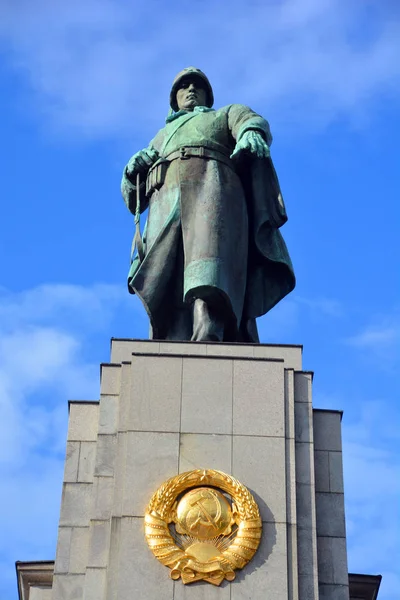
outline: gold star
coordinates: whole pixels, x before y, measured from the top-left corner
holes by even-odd
[[[207,479],[208,477],[207,470],[203,470],[202,474],[200,478],[200,481],[203,481]]]

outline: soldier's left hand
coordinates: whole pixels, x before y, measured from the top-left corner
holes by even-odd
[[[256,131],[250,130],[245,132],[238,143],[236,145],[234,151],[230,157],[232,160],[237,160],[243,152],[250,153],[254,155],[258,158],[266,158],[270,156],[270,152],[269,147],[266,143],[261,134]]]

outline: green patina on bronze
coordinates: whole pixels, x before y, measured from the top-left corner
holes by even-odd
[[[151,337],[155,339],[240,341],[259,342],[255,319],[268,311],[295,287],[295,279],[291,261],[279,228],[287,219],[278,181],[269,153],[272,137],[266,120],[245,105],[233,104],[217,110],[212,109],[213,93],[208,79],[199,69],[187,68],[174,79],[170,99],[171,111],[164,128],[159,131],[147,148],[135,154],[125,168],[122,181],[122,195],[132,214],[150,208],[143,236],[143,256],[134,255],[128,277],[129,292],[138,294],[143,303],[151,321]],[[138,173],[141,181],[138,194],[136,186]]]

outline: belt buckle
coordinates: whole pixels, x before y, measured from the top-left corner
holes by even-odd
[[[182,160],[186,160],[190,158],[190,155],[186,155],[186,151],[187,151],[185,147],[181,147],[180,150],[180,159]]]

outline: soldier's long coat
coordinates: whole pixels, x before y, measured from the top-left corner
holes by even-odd
[[[239,172],[232,161],[192,156],[188,159],[176,159],[169,163],[162,187],[151,194],[144,238],[145,257],[141,264],[138,255],[133,259],[128,277],[129,291],[139,295],[150,317],[154,338],[169,337],[165,327],[165,309],[179,284],[174,278],[179,252],[184,254],[182,299],[188,303],[195,297],[215,297],[222,306],[227,322],[226,341],[258,341],[254,318],[264,314],[294,288],[295,282],[291,261],[284,240],[277,228],[287,220],[277,179],[271,160],[250,158],[242,162]],[[163,157],[183,147],[203,147],[221,152],[227,157],[233,152],[236,143],[247,130],[255,130],[260,132],[269,145],[272,139],[267,121],[243,105],[233,104],[215,111],[199,107],[189,113],[182,111],[159,132],[150,144]],[[129,179],[125,171],[122,183],[122,193],[128,207],[134,214],[136,206],[136,191],[133,178]],[[146,199],[141,189],[142,211],[146,208]]]

